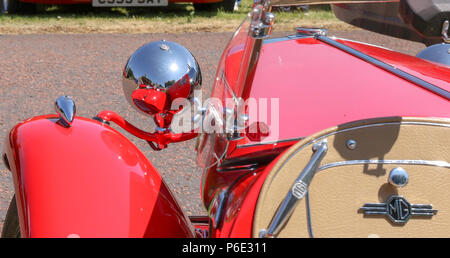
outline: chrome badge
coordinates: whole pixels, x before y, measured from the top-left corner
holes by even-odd
[[[384,215],[388,217],[393,223],[400,224],[405,224],[413,216],[422,216],[431,217],[436,214],[438,210],[433,210],[432,205],[422,204],[410,204],[404,197],[400,196],[393,195],[384,203],[367,203],[363,205],[360,209],[364,212],[365,215]]]

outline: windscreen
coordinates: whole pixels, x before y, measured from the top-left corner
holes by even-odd
[[[360,3],[381,2],[397,2],[400,0],[272,0],[270,1],[273,6],[277,6],[290,5],[288,6],[295,5],[313,5],[322,4],[343,3]]]

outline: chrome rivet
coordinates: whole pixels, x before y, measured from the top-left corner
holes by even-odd
[[[325,148],[329,147],[327,145],[328,142],[327,139],[324,139],[324,140],[317,142],[313,144],[312,148],[314,152],[318,150],[318,149],[324,145],[325,145]]]
[[[409,177],[407,173],[403,168],[399,167],[395,168],[390,171],[388,182],[397,187],[401,187],[406,186],[409,180]]]
[[[355,140],[351,139],[347,141],[346,144],[347,148],[351,150],[352,150],[356,149],[357,145],[357,142]]]
[[[450,22],[447,20],[446,19],[443,23],[441,34],[443,39],[445,43],[450,43],[450,38],[448,34],[449,32]]]

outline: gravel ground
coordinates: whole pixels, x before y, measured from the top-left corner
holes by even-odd
[[[107,109],[114,110],[139,127],[151,131],[154,125],[151,119],[139,114],[128,105],[123,96],[121,85],[121,72],[128,57],[136,48],[151,41],[164,39],[177,42],[188,48],[201,64],[204,81],[204,92],[209,92],[221,53],[232,33],[203,33],[167,34],[142,34],[132,35],[120,34],[22,35],[0,35],[0,133],[1,137],[0,151],[3,147],[3,139],[13,125],[26,118],[42,114],[54,113],[53,108],[54,99],[63,94],[73,96],[77,105],[77,115],[81,116],[92,117],[100,111]],[[196,215],[205,214],[200,199],[199,191],[201,172],[195,165],[194,141],[173,144],[161,152],[152,151],[145,142],[130,135],[119,129],[138,146],[159,171],[188,215]],[[396,39],[360,30],[340,32],[334,30],[329,34],[351,39],[369,42],[414,55],[422,49],[424,45]],[[9,202],[14,192],[10,174],[0,162],[0,229],[2,226]],[[274,33],[278,35],[287,33]]]

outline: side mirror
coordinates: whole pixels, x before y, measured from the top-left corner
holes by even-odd
[[[199,64],[191,53],[184,47],[176,43],[164,40],[149,43],[144,45],[135,51],[129,58],[123,71],[123,77],[122,84],[125,97],[130,104],[141,112],[147,115],[153,116],[159,127],[167,128],[170,124],[171,116],[179,110],[171,110],[172,102],[178,98],[182,98],[191,99],[194,90],[201,87],[202,78]],[[159,117],[165,117],[164,121],[160,121]]]

